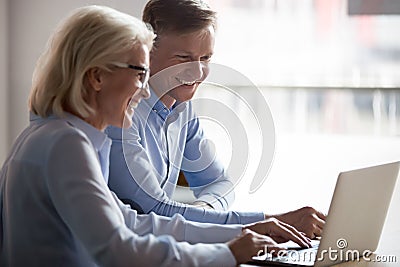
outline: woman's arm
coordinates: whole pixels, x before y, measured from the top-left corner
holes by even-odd
[[[70,230],[81,242],[98,264],[105,266],[130,266],[134,264],[140,266],[232,266],[236,264],[233,256],[226,244],[206,244],[190,245],[186,243],[178,243],[170,236],[164,236],[156,237],[151,234],[140,236],[127,227],[123,213],[107,187],[103,178],[96,154],[89,140],[83,134],[72,131],[61,135],[54,141],[48,154],[46,179],[51,198],[56,209]],[[133,229],[144,230],[144,223],[153,223],[152,229],[158,229],[160,234],[165,225],[165,232],[173,228],[174,222],[166,218],[159,219],[155,216],[138,220],[131,211],[130,223]]]

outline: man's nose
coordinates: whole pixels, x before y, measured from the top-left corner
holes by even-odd
[[[184,74],[185,76],[185,80],[189,82],[200,81],[204,79],[204,73],[205,75],[204,68],[204,63],[203,63],[200,61],[192,61],[192,62],[184,63],[189,65],[185,68]]]
[[[195,76],[196,80],[200,80],[203,76],[203,70],[202,65],[200,61],[196,61],[192,62],[193,75]]]

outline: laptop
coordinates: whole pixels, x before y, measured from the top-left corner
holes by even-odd
[[[261,266],[316,266],[320,267],[332,265],[347,261],[355,260],[368,257],[368,259],[372,259],[372,254],[377,248],[384,224],[399,172],[400,162],[393,162],[354,170],[342,172],[338,176],[333,196],[331,202],[325,226],[320,240],[313,240],[312,247],[308,249],[292,248],[286,251],[286,255],[281,255],[273,256],[268,253],[253,258],[249,263]],[[289,242],[286,246],[290,246]],[[297,246],[294,242],[291,243]]]

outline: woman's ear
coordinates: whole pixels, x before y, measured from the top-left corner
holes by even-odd
[[[101,69],[97,67],[96,67],[89,69],[87,72],[87,76],[89,83],[94,90],[96,91],[100,91],[102,87],[102,80],[101,73]]]

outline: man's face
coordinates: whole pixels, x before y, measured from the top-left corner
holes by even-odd
[[[164,90],[168,98],[172,98],[176,101],[181,102],[190,100],[194,95],[199,85],[206,77],[208,73],[207,63],[209,62],[213,54],[215,34],[214,29],[211,25],[210,27],[194,32],[186,34],[166,33],[159,37],[156,44],[151,53],[150,62],[151,75],[155,78],[151,84],[154,90],[158,92],[159,96],[163,100],[163,94],[159,91]],[[167,80],[171,81],[166,83],[170,88],[160,88],[163,80]],[[167,68],[168,71],[159,72]],[[177,67],[170,68],[172,65]]]

